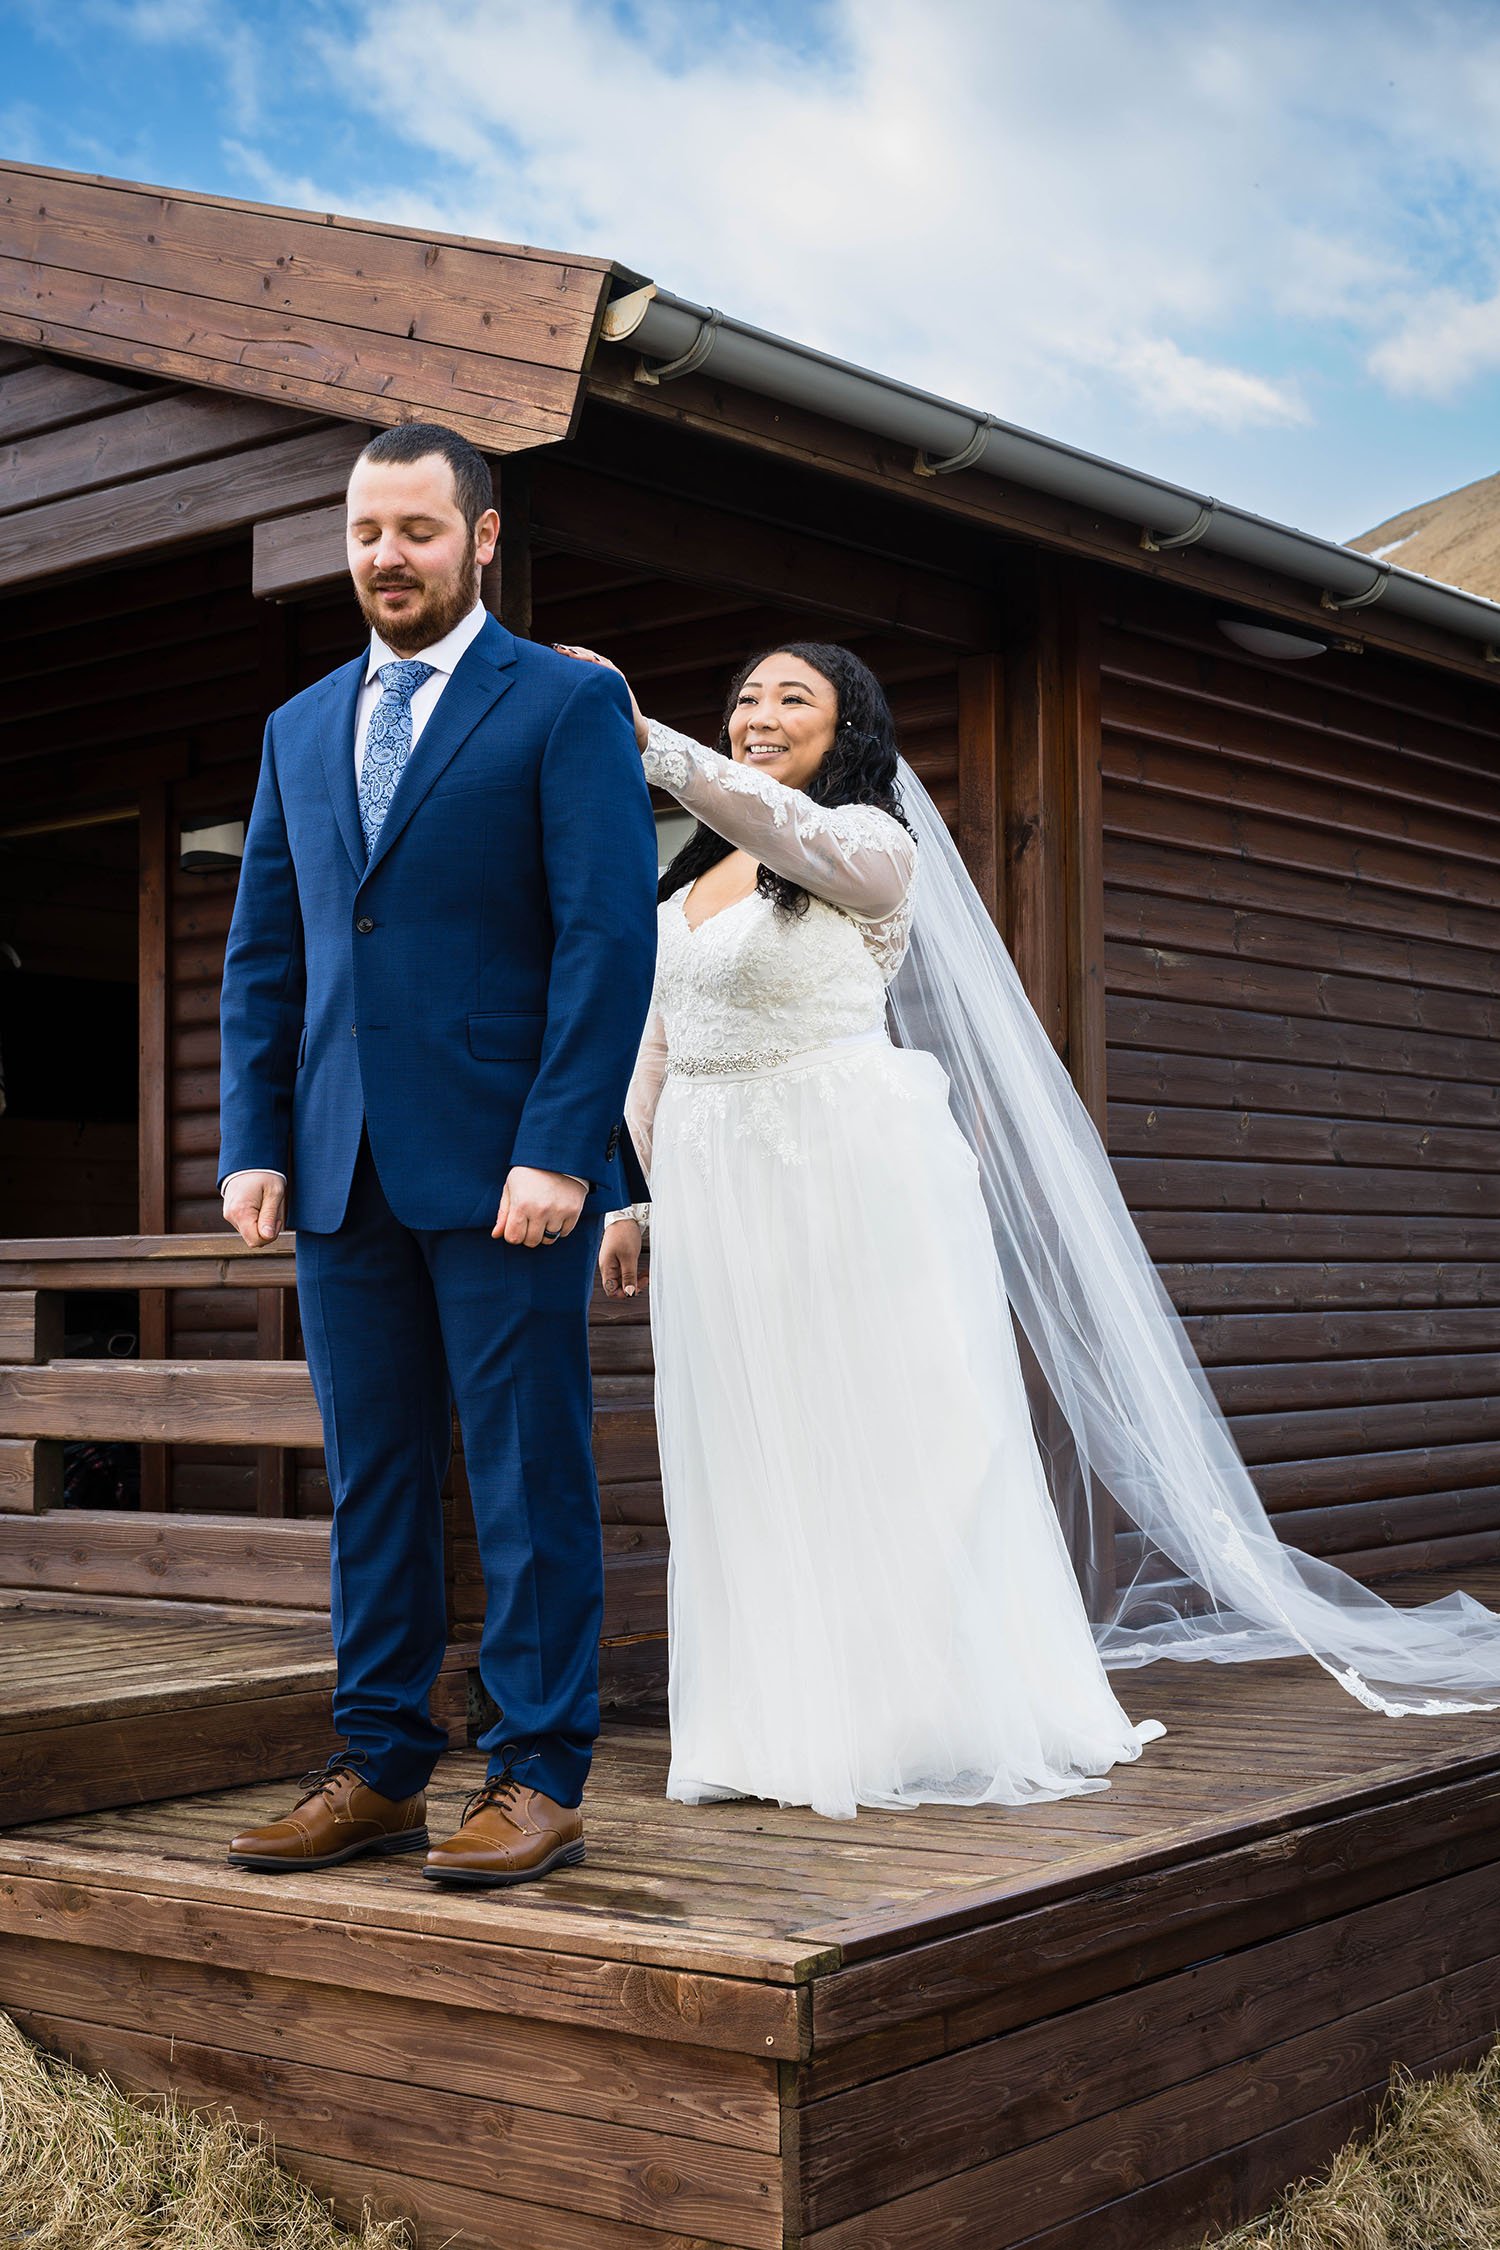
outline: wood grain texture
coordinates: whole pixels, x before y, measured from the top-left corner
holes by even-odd
[[[565,460],[541,457],[533,464],[530,504],[533,537],[569,552],[607,556],[653,571],[711,578],[715,584],[864,624],[883,626],[950,648],[982,646],[993,630],[993,603],[986,594],[957,578],[847,546],[803,529],[757,521],[742,494],[743,515],[678,493],[645,495],[633,484]]]
[[[385,2162],[400,2171],[435,2164],[452,2183],[480,2192],[495,2184],[497,2143],[504,2148],[504,2192],[518,2203],[565,2204],[599,2219],[702,2235],[750,2250],[777,2250],[782,2240],[780,2170],[776,2157],[669,2133],[662,2122],[625,2126],[550,2112],[448,2087],[435,2091],[331,2067],[262,2056],[251,2059],[202,2043],[26,2013],[24,2026],[51,2046],[64,2045],[86,2067],[107,2071],[116,2082],[145,2092],[167,2081],[193,2106],[223,2106],[242,2116],[248,2105],[276,2138],[346,2159],[359,2159],[378,2147]]]
[[[0,1439],[0,1512],[32,1514],[61,1505],[62,1496],[62,1453],[61,1446],[48,1440]]]
[[[31,1363],[48,1360],[60,1352],[62,1344],[62,1302],[59,1294],[30,1290],[0,1291],[0,1363]]]
[[[77,2020],[133,2031],[142,2025],[142,1988],[149,1992],[150,2026],[161,2035],[202,2040],[211,2021],[214,2045],[229,2052],[356,2070],[371,2078],[487,2096],[531,2109],[637,2127],[657,2120],[674,2136],[774,2154],[780,2139],[773,2070],[754,2057],[641,2040],[581,2025],[532,2021],[523,2038],[497,2038],[494,2019],[484,2012],[375,1992],[361,1993],[357,2009],[332,1986],[296,1982],[274,1972],[229,1971],[212,1964],[0,1938],[0,1981],[8,2007],[24,2006]]]
[[[1494,1913],[1500,1874],[1489,1864],[1432,1889],[1421,1934],[1412,1934],[1410,1901],[1399,1897],[1167,1976],[1150,1986],[1148,2033],[1139,1991],[1118,1992],[1078,2009],[810,2104],[801,2120],[805,2222],[814,2229],[989,2161],[1006,2150],[1130,2108],[1131,2104],[1231,2064],[1239,2057],[1340,2022],[1354,1993],[1365,2008],[1494,1961]],[[890,2138],[893,2113],[903,2121],[900,2141]]]
[[[0,1288],[110,1289],[295,1286],[294,1237],[289,1234],[267,1249],[250,1250],[228,1232],[195,1236],[190,1234],[12,1239],[0,1243]]]
[[[0,443],[12,443],[76,421],[93,420],[111,411],[134,407],[150,396],[165,396],[173,386],[114,380],[83,368],[59,365],[46,359],[21,354],[15,346],[5,343],[0,350],[17,356],[0,369]]]
[[[1370,1576],[1392,1565],[1487,1555],[1500,1488],[1484,1329],[1444,1328],[1488,1307],[1500,1243],[1499,1146],[1500,728],[1491,712],[1392,664],[1375,698],[1357,671],[1321,664],[1315,679],[1223,652],[1189,622],[1171,631],[1130,602],[1103,630],[1105,919],[1111,1139],[1117,1177],[1178,1306],[1193,1317],[1190,1334],[1216,1365],[1219,1394],[1283,1535]]]
[[[328,1525],[318,1522],[242,1522],[231,1516],[173,1514],[145,1519],[131,1511],[68,1511],[35,1516],[0,1515],[0,1587],[78,1593],[125,1593],[323,1611],[328,1607]]]
[[[297,434],[309,419],[260,400],[239,400],[200,391],[182,391],[117,407],[113,412],[13,441],[0,452],[0,488],[6,513],[113,486],[194,461],[220,457],[260,443]]]
[[[1376,2092],[1388,2081],[1391,2054],[1403,2050],[1416,2067],[1430,2067],[1457,2047],[1467,2054],[1489,2044],[1500,1994],[1500,1961],[1492,1961],[1419,1992],[1352,2013],[1331,2026],[1279,2044],[1150,2099],[1126,2102],[1108,2116],[1078,2126],[803,2237],[821,2250],[944,2250],[955,2242],[1020,2242],[1060,2223],[1084,2221],[1098,2203],[1188,2168],[1221,2149],[1229,2116],[1238,2110],[1265,2131],[1355,2095]]]
[[[0,332],[16,340],[206,387],[379,424],[440,414],[447,423],[490,451],[565,438],[571,429],[609,269],[600,262],[214,199],[8,164],[0,173]]]
[[[186,1441],[320,1446],[321,1426],[305,1363],[57,1360],[39,1369],[0,1369],[0,1434],[173,1443]]]
[[[918,505],[927,517],[969,532],[979,526],[1026,547],[1111,565],[1119,614],[1142,609],[1154,622],[1168,605],[1197,613],[1203,595],[1216,605],[1241,606],[1307,635],[1328,629],[1312,589],[1197,545],[1175,552],[1144,553],[1139,524],[1016,485],[976,469],[931,479],[917,473],[912,447],[723,383],[712,373],[679,378],[654,390],[633,382],[635,355],[628,346],[602,346],[589,372],[589,395],[644,427],[654,423],[737,441],[764,461],[792,462]],[[1481,656],[1449,634],[1393,615],[1362,612],[1358,639],[1377,664],[1379,649],[1418,659],[1433,678],[1451,669],[1454,687],[1487,703],[1494,690]]]
[[[256,523],[252,536],[252,589],[257,598],[282,602],[312,590],[341,582],[348,574],[345,506],[340,502]]]
[[[1004,660],[996,654],[965,656],[959,665],[959,820],[957,841],[971,879],[992,918],[1003,931],[1005,925],[1003,883],[1005,846],[1003,801],[1004,705]]]
[[[196,462],[123,484],[106,510],[92,492],[46,503],[0,519],[0,586],[17,586],[95,565],[221,536],[272,515],[339,496],[368,430],[362,426],[321,428],[218,460]],[[0,259],[0,306],[5,287],[4,262]]]
[[[137,944],[138,998],[137,1106],[138,1162],[136,1223],[144,1233],[157,1233],[168,1224],[168,1161],[171,1094],[169,1073],[172,964],[169,913],[171,819],[167,785],[158,782],[143,789],[139,798]],[[167,1352],[170,1327],[166,1296],[160,1289],[145,1288],[137,1296],[137,1350],[143,1358],[160,1358]],[[164,1446],[144,1443],[139,1454],[139,1499],[144,1514],[163,1511],[169,1502],[170,1462]]]
[[[1006,2250],[1187,2245],[1200,2214],[1244,2210],[1243,2150],[1328,2152],[1398,2059],[1422,2070],[1486,2044],[1500,2000],[1500,1958],[1494,1953],[1500,1751],[1487,1716],[1380,1722],[1309,1665],[1281,1664],[1128,1676],[1131,1706],[1163,1716],[1169,1732],[1102,1795],[1023,1810],[945,1808],[838,1823],[759,1803],[682,1808],[664,1802],[665,1738],[636,1724],[606,1731],[588,1796],[589,1862],[526,1891],[477,1898],[432,1891],[415,1868],[375,1863],[263,1882],[223,1866],[225,1834],[278,1805],[276,1784],[62,1819],[0,1837],[0,2001],[36,2036],[151,2093],[167,2087],[268,2124],[292,2169],[347,2198],[372,2181],[429,2244],[495,2219],[540,2250],[701,2250],[704,2244]],[[433,1776],[430,1821],[452,1819],[481,1764],[457,1756]],[[110,1699],[108,1620],[92,1653],[80,1638],[54,1658]],[[1500,1596],[1500,1567],[1473,1588]]]

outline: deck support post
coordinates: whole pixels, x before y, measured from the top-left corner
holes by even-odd
[[[1016,590],[1005,657],[999,772],[1003,846],[995,885],[1007,941],[1029,998],[1100,1132],[1105,1128],[1105,1038],[1102,951],[1103,900],[1098,611],[1089,574],[1055,558],[1038,557],[1033,576]],[[1115,1508],[1110,1494],[1093,1487],[1084,1519],[1065,1528],[1091,1616],[1101,1617],[1109,1608],[1115,1585]],[[1039,1435],[1048,1448],[1067,1447],[1067,1433],[1051,1401],[1041,1410]]]
[[[958,668],[958,845],[969,873],[993,920],[1005,930],[1003,781],[1004,777],[1005,659],[995,652],[961,657]]]
[[[512,634],[529,639],[532,625],[531,464],[527,456],[505,457],[492,465],[495,505],[500,514],[500,533],[495,555],[482,577],[482,595],[486,606]]]
[[[63,1344],[63,1298],[60,1292],[20,1289],[0,1291],[0,1363],[11,1365],[42,1365],[61,1355]],[[0,1440],[0,1513],[39,1514],[62,1504],[62,1445],[55,1440],[16,1438]]]
[[[1102,967],[1102,865],[1099,672],[1097,612],[1086,575],[1042,557],[1034,581],[1017,608],[1006,653],[1002,767],[1003,863],[1000,885],[1006,908],[1006,935],[1024,987],[1097,1125],[1103,1130],[1105,1062]]]
[[[168,1074],[170,1031],[170,808],[166,784],[159,783],[142,791],[139,809],[139,962],[138,1227],[143,1236],[167,1232],[169,1160]],[[142,1359],[164,1359],[168,1348],[168,1299],[165,1290],[142,1289],[138,1298],[138,1349]],[[169,1454],[163,1445],[141,1444],[139,1505],[143,1511],[162,1511],[170,1504]]]

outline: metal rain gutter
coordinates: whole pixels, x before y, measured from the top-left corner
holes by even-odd
[[[1150,552],[1196,544],[1315,587],[1330,620],[1374,606],[1480,643],[1489,657],[1500,662],[1500,604],[1063,444],[693,304],[648,283],[614,300],[604,315],[603,341],[631,345],[642,357],[637,379],[653,384],[705,369],[726,382],[911,446],[919,473],[937,476],[971,467],[1141,526],[1141,544]]]

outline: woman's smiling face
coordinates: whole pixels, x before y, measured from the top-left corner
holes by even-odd
[[[801,658],[777,651],[758,664],[741,688],[727,721],[733,760],[761,769],[792,788],[806,788],[833,742],[838,724],[838,698],[832,683]]]

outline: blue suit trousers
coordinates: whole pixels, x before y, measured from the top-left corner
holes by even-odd
[[[602,1539],[592,1445],[587,1316],[602,1220],[587,1214],[566,1239],[534,1249],[515,1248],[477,1228],[413,1229],[395,1219],[364,1137],[343,1222],[332,1232],[297,1230],[298,1291],[309,1366],[322,1418],[333,1502],[332,1621],[338,1660],[335,1723],[375,1789],[398,1800],[423,1787],[447,1741],[427,1710],[446,1644],[441,1488],[450,1455],[452,1405],[458,1407],[487,1599],[480,1674],[502,1717],[480,1739],[493,1771],[512,1758],[520,1779],[567,1807],[580,1802],[598,1727],[597,1650],[603,1607]]]

